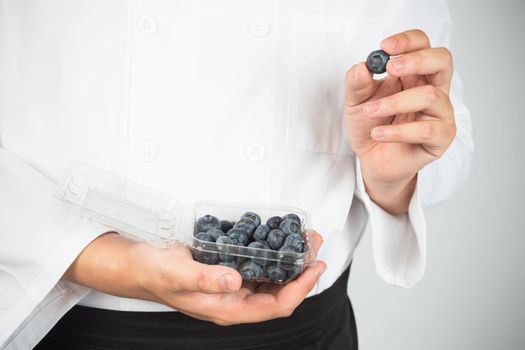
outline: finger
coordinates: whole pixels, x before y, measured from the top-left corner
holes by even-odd
[[[414,51],[425,49],[430,47],[430,42],[428,36],[422,30],[418,29],[414,29],[406,31],[391,36],[383,40],[380,45],[381,49],[388,53],[390,55],[398,55]]]
[[[372,130],[371,135],[373,139],[379,142],[390,143],[394,142],[399,143],[421,144],[444,149],[449,145],[455,134],[455,125],[445,121],[422,120],[403,124],[397,124],[377,127]],[[432,154],[438,156],[442,154]]]
[[[318,261],[313,265],[309,266],[297,279],[288,283],[276,293],[277,310],[283,310],[293,311],[306,297],[316,284],[320,276],[326,269],[326,264],[322,261]]]
[[[431,85],[424,85],[405,90],[398,93],[369,102],[363,105],[362,110],[364,114],[373,119],[378,118],[390,117],[394,115],[402,113],[419,112],[435,117],[449,120],[453,119],[453,109],[449,97],[438,88]]]
[[[376,88],[377,81],[373,79],[373,74],[369,72],[364,61],[351,67],[347,72],[345,78],[345,101],[348,106],[351,107],[358,105],[365,101],[371,97]]]
[[[209,293],[217,293],[234,292],[239,290],[242,283],[242,279],[239,273],[235,270],[231,268],[223,266],[202,264],[197,262],[191,261],[188,265],[178,270],[177,277],[177,281],[181,290]]]
[[[430,48],[408,53],[404,55],[391,58],[387,64],[386,68],[389,75],[397,77],[402,77],[414,75],[429,75],[431,84],[442,88],[443,92],[448,93],[450,89],[450,81],[452,77],[453,69],[452,55],[447,48],[442,47],[440,48]]]
[[[309,243],[310,256],[315,257],[317,253],[324,241],[322,237],[319,233],[314,230],[308,230],[306,233],[307,238]]]

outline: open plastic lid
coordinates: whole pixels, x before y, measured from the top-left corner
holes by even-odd
[[[146,187],[122,177],[83,163],[74,162],[69,163],[62,180],[58,185],[55,195],[58,199],[78,207],[82,215],[87,216],[97,222],[108,225],[120,233],[134,238],[151,242],[164,243],[169,243],[175,240],[186,242],[191,239],[191,229],[185,236],[182,230],[182,222],[183,208],[180,202],[162,193]]]

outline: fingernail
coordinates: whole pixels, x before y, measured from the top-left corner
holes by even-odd
[[[227,274],[222,276],[221,281],[224,291],[231,292],[235,290],[234,285],[234,280],[232,275],[231,274]]]
[[[377,139],[381,139],[384,135],[384,129],[382,128],[374,128],[371,134],[372,138]]]
[[[379,108],[379,103],[375,102],[370,102],[372,103],[367,103],[364,108],[366,113],[368,114],[372,114],[376,112]]]
[[[391,59],[392,64],[394,69],[397,71],[401,71],[403,68],[405,64],[403,59],[399,58],[395,59]]]

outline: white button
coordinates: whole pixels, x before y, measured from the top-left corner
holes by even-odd
[[[249,28],[250,33],[254,36],[262,38],[265,37],[270,33],[271,29],[269,22],[263,19],[258,19],[251,22]]]
[[[245,154],[248,159],[254,161],[261,161],[265,159],[266,155],[266,149],[262,144],[258,143],[251,143],[246,146],[245,150]]]
[[[145,34],[153,34],[158,28],[158,23],[155,19],[155,18],[148,16],[140,16],[137,21],[138,30]]]
[[[145,141],[138,144],[135,149],[135,153],[138,159],[139,159],[146,162],[150,162],[155,161],[158,157],[159,152],[159,148],[158,145],[152,142],[148,141]]]

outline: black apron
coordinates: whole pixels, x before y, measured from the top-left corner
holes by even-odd
[[[60,350],[64,349],[85,350],[108,350],[121,349],[160,350],[164,349],[197,350],[225,349],[232,350],[275,350],[279,349],[294,350],[357,350],[357,332],[353,309],[347,294],[347,285],[350,267],[348,267],[332,286],[319,294],[304,300],[291,316],[258,323],[222,326],[209,322],[195,319],[179,312],[141,312],[117,311],[79,306],[72,308],[55,326],[34,349],[41,350]]]

